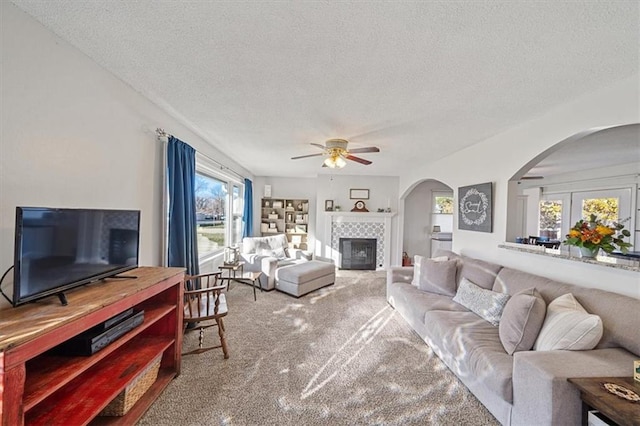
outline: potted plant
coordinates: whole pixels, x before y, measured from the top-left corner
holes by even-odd
[[[579,220],[569,231],[563,243],[570,246],[575,246],[579,248],[581,257],[594,258],[598,253],[600,249],[609,254],[615,250],[619,250],[623,253],[627,253],[631,244],[624,241],[624,237],[630,237],[630,233],[621,223],[615,222],[611,225],[607,225],[602,221],[597,219],[596,214],[591,214],[589,220]]]

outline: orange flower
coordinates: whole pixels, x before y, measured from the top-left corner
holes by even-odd
[[[581,232],[575,229],[570,229],[569,233],[569,237],[572,238],[576,238],[581,236]]]
[[[595,236],[591,238],[591,242],[595,244],[599,244],[602,240],[602,237],[600,236]]]
[[[603,225],[597,225],[596,230],[600,235],[605,236],[614,234],[615,230],[611,228]]]

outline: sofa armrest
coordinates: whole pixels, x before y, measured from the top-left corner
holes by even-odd
[[[289,249],[290,255],[292,255],[291,258],[309,260],[307,261],[313,260],[313,253],[311,252],[298,249]]]
[[[241,260],[245,261],[244,271],[251,272],[257,272],[259,271],[263,273],[260,279],[261,287],[266,290],[270,290],[275,288],[275,274],[278,264],[278,259],[274,257],[259,255],[254,253],[252,254],[241,254]]]
[[[389,268],[387,272],[387,284],[398,282],[411,283],[413,279],[414,267],[412,266],[395,266]]]
[[[626,350],[619,348],[609,348],[584,351],[523,351],[514,353],[513,382],[513,405],[511,425],[538,425],[581,424],[582,411],[579,391],[566,379],[577,377],[605,377],[630,376],[635,356]]]

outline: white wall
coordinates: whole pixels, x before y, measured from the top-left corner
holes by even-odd
[[[637,122],[640,115],[638,74],[607,88],[600,90],[550,111],[529,122],[525,123],[436,162],[426,164],[420,169],[414,169],[402,174],[400,178],[401,193],[406,194],[416,183],[426,179],[440,180],[453,188],[457,195],[457,188],[474,183],[494,182],[494,224],[492,233],[485,233],[457,230],[457,218],[454,218],[454,250],[466,254],[558,280],[588,287],[596,287],[640,298],[640,275],[636,272],[619,270],[602,266],[590,265],[564,260],[508,251],[497,247],[501,242],[505,241],[506,229],[508,181],[517,171],[535,157],[553,145],[576,133],[596,127]]]
[[[4,272],[13,262],[15,206],[33,206],[141,209],[141,242],[140,263],[144,265],[159,265],[161,261],[163,156],[161,144],[156,140],[155,129],[160,126],[206,155],[251,178],[248,172],[219,152],[188,128],[39,24],[8,2],[0,2],[1,36],[0,192],[0,269]]]
[[[432,203],[433,199],[432,194],[433,191],[450,191],[452,189],[438,181],[428,180],[416,185],[411,192],[405,197],[404,208],[404,216],[403,251],[406,251],[411,258],[416,255],[431,257],[431,239],[432,226],[439,223],[442,232],[451,232],[451,215],[446,216],[447,221],[439,221],[435,223],[432,213],[433,209]]]
[[[317,180],[316,229],[316,241],[315,254],[319,256],[327,256],[330,243],[322,240],[326,234],[326,226],[331,223],[324,211],[324,200],[333,200],[335,205],[340,205],[343,211],[349,211],[353,208],[356,200],[349,199],[350,189],[369,189],[369,200],[365,200],[366,208],[371,212],[375,212],[380,208],[385,209],[389,207],[394,212],[400,213],[392,219],[391,264],[398,264],[400,258],[402,237],[398,230],[398,219],[402,212],[398,212],[399,208],[398,199],[398,187],[399,181],[397,177],[364,176],[340,174],[347,171],[347,167],[336,174],[318,176]]]

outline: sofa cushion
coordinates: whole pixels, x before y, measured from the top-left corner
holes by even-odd
[[[567,293],[551,302],[548,307],[544,323],[534,346],[535,350],[543,351],[548,350],[587,350],[592,349],[597,345],[603,334],[603,325],[599,316],[590,314],[582,307],[571,293]]]
[[[499,293],[479,287],[466,278],[463,278],[453,301],[462,305],[489,322],[494,326],[498,326],[505,305],[509,299],[509,295],[505,293]]]
[[[265,256],[274,257],[279,260],[284,260],[288,258],[286,250],[284,248],[280,247],[274,249],[261,247],[257,249],[257,254]]]
[[[640,300],[635,298],[594,288],[582,287],[563,283],[539,276],[509,268],[503,268],[499,273],[493,290],[514,294],[523,289],[534,287],[538,290],[547,304],[562,295],[570,292],[588,312],[598,315],[602,320],[604,329],[602,338],[596,348],[622,347],[640,356],[640,341],[637,337],[637,332],[640,328],[640,315],[626,316],[624,321],[620,321],[620,312],[640,312]]]
[[[501,265],[487,262],[480,260],[462,256],[462,262],[458,278],[458,282],[461,282],[462,278],[466,278],[480,287],[490,290],[492,289],[497,276],[502,267]]]
[[[535,288],[530,288],[517,293],[508,300],[505,306],[499,325],[499,333],[500,339],[507,353],[511,355],[517,351],[526,351],[532,349],[545,318],[546,308],[546,304],[538,292]]]
[[[447,296],[454,296],[456,293],[456,281],[457,261],[453,260],[435,261],[437,260],[428,259],[423,262],[421,269],[422,273],[418,282],[418,288],[423,291],[427,291]]]
[[[459,377],[473,377],[501,398],[509,402],[513,402],[512,391],[513,357],[505,352],[498,335],[498,329],[469,311],[444,311],[434,310],[425,313],[424,320],[427,336],[426,341],[440,348],[446,363]]]
[[[411,284],[416,287],[419,287],[420,281],[425,280],[427,272],[426,267],[427,261],[436,262],[443,262],[449,260],[447,256],[440,256],[429,259],[427,257],[419,255],[414,255],[414,271],[412,280]]]

